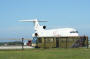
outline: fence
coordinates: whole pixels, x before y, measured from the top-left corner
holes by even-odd
[[[36,47],[43,48],[75,48],[84,47],[88,48],[88,37],[86,36],[80,36],[76,37],[38,37],[36,41]]]

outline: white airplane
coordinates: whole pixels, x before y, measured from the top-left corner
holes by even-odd
[[[46,21],[39,21],[36,19],[32,19],[34,20],[19,20],[22,22],[33,22],[34,24],[35,33],[31,35],[33,36],[31,37],[36,37],[34,36],[41,37],[61,37],[74,36],[79,36],[78,31],[76,29],[70,28],[66,28],[54,29],[46,30],[46,26],[41,26],[40,27],[39,22],[48,22]]]

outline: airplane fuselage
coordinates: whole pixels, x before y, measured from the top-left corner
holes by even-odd
[[[72,28],[67,28],[53,29],[47,30],[46,31],[45,26],[41,26],[40,27],[39,22],[47,22],[45,21],[39,21],[36,19],[32,20],[20,20],[23,22],[33,22],[34,23],[34,27],[35,33],[31,36],[34,37],[36,36],[41,37],[61,37],[74,36],[79,36],[78,31],[76,29]]]
[[[38,35],[36,36],[41,37],[61,37],[74,36],[79,36],[77,30],[72,28],[62,28],[60,29],[56,29],[44,30],[40,30],[35,32],[32,36],[34,37],[36,32]]]

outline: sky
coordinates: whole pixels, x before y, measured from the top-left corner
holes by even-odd
[[[30,38],[32,37],[32,33],[34,33],[33,23],[26,23],[18,22],[18,20],[31,19],[36,19],[36,18],[40,20],[46,20],[49,22],[45,23],[39,23],[42,25],[46,25],[47,27],[47,29],[58,28],[68,28],[68,27],[77,29],[78,30],[80,35],[85,35],[90,36],[90,0],[0,0],[0,39],[18,38],[22,37],[26,38]]]

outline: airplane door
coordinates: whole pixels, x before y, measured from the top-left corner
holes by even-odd
[[[56,38],[56,48],[59,48],[59,38]]]

